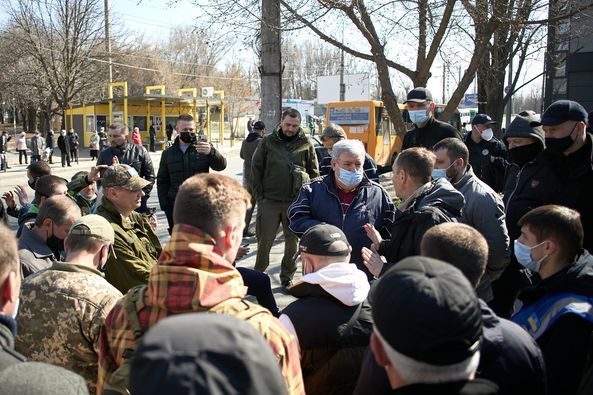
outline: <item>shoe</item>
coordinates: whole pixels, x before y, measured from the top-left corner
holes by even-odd
[[[281,282],[281,285],[285,288],[287,288],[293,285],[293,284],[292,280],[285,280]]]
[[[251,231],[244,231],[243,233],[243,237],[254,237],[255,235],[255,233]]]

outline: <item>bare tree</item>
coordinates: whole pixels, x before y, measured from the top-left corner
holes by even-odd
[[[27,59],[37,72],[24,84],[35,88],[41,94],[47,89],[48,96],[44,102],[43,110],[47,113],[61,114],[79,95],[94,90],[104,79],[96,64],[92,59],[97,56],[103,42],[102,8],[99,0],[56,0],[52,1],[18,0],[7,4],[6,8],[11,28],[10,39],[15,48],[19,48],[23,53],[28,55]]]

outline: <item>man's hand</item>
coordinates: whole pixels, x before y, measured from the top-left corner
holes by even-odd
[[[382,260],[380,256],[377,252],[362,246],[361,254],[363,259],[363,262],[371,274],[376,277],[380,277],[379,276],[385,264]]]
[[[17,185],[15,188],[15,192],[17,195],[21,206],[25,205],[29,203],[28,195],[26,191],[26,187],[21,185]]]
[[[91,183],[98,181],[101,177],[100,172],[101,174],[101,171],[106,169],[110,166],[104,165],[100,165],[96,166],[92,166],[89,173],[87,177],[88,182]],[[115,160],[118,157],[114,157]]]
[[[381,243],[383,240],[379,232],[375,229],[373,225],[369,224],[365,224],[363,227],[367,235],[367,236],[371,241],[375,251],[378,251]]]
[[[116,165],[120,164],[119,160],[117,156],[113,156],[112,161],[112,165]]]
[[[198,141],[195,146],[196,147],[196,151],[199,153],[207,155],[210,154],[211,149],[211,145],[208,142],[204,141]]]
[[[14,192],[10,191],[3,193],[3,197],[6,202],[8,208],[13,210],[14,209],[16,208],[16,201]]]
[[[242,258],[250,252],[250,250],[249,246],[245,245],[246,246],[240,246],[237,252],[235,260],[238,260]]]
[[[158,231],[157,230],[157,217],[155,212],[147,217],[148,222],[154,232]]]

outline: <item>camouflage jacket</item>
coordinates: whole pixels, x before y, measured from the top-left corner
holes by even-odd
[[[157,264],[151,270],[147,288],[143,291],[142,308],[137,310],[137,317],[143,333],[162,319],[170,315],[192,312],[229,312],[241,308],[251,311],[245,320],[256,328],[266,339],[277,359],[287,387],[288,394],[304,394],[304,386],[300,366],[300,359],[296,339],[284,329],[278,320],[265,308],[243,300],[246,290],[241,275],[232,265],[218,253],[214,239],[197,228],[187,225],[175,225],[169,244],[165,246]],[[102,390],[106,383],[111,385],[111,376],[124,362],[124,352],[137,349],[136,341],[126,308],[120,300],[114,307],[106,319],[100,335],[98,391]]]
[[[86,380],[90,390],[94,392],[97,377],[98,343],[100,328],[105,318],[113,306],[123,295],[105,280],[100,272],[90,267],[60,262],[55,262],[50,268],[27,277],[23,282],[20,297],[19,313],[17,318],[18,332],[15,348],[31,360],[45,362],[61,366],[78,373]]]
[[[110,255],[107,261],[105,278],[124,294],[131,288],[137,285],[146,284],[151,269],[156,263],[162,248],[158,238],[148,222],[146,216],[132,211],[127,219],[122,216],[108,199],[103,197],[101,204],[97,209],[95,213],[102,216],[108,220],[114,228],[115,238],[113,245],[115,253]]]

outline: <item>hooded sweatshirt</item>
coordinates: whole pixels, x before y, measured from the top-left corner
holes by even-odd
[[[372,321],[369,304],[365,303],[370,287],[366,275],[353,264],[345,263],[333,263],[315,272],[304,275],[299,281],[289,288],[289,292],[299,299],[285,308],[280,320],[289,330],[297,336],[301,351],[301,365],[307,394],[332,394],[351,393],[354,388],[360,369],[365,348],[368,346],[372,329]]]

